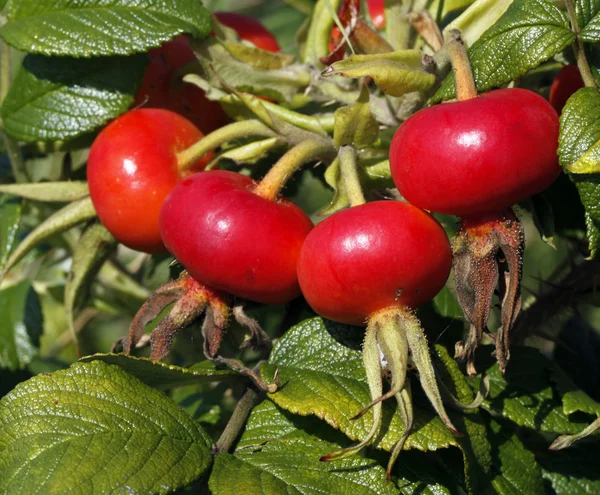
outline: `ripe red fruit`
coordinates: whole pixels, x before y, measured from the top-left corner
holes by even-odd
[[[193,164],[188,172],[182,174],[178,169],[176,154],[201,139],[203,135],[193,124],[178,114],[163,109],[138,109],[127,113],[117,118],[101,131],[92,145],[88,159],[87,174],[91,198],[101,221],[118,241],[134,249],[151,253],[164,252],[165,248],[161,239],[158,222],[160,209],[166,196],[182,177],[204,168],[212,155],[204,157]]]
[[[559,71],[551,86],[549,96],[549,102],[555,109],[560,114],[567,101],[575,92],[585,86],[578,67],[572,64],[564,67]]]
[[[377,29],[381,29],[385,26],[386,22],[385,11],[385,0],[368,0],[367,4],[370,16],[373,22],[373,24]]]
[[[369,432],[360,443],[322,457],[324,462],[351,456],[376,438],[382,425],[382,401],[395,396],[406,426],[404,435],[396,443],[388,464],[388,476],[412,428],[412,404],[409,390],[406,385],[407,364],[409,353],[418,370],[422,387],[441,419],[451,431],[458,433],[444,409],[430,356],[426,337],[412,309],[429,300],[444,286],[450,271],[452,256],[447,236],[437,221],[426,212],[410,204],[393,201],[380,201],[358,205],[334,214],[314,228],[305,240],[298,263],[298,277],[304,296],[315,311],[325,317],[346,324],[367,325],[363,347],[363,360],[372,402],[356,414],[353,419],[361,418],[367,410],[373,408],[373,420]],[[385,360],[391,376],[390,389],[383,395],[381,354]]]
[[[135,99],[134,107],[162,108],[173,111],[185,117],[196,125],[205,135],[226,124],[230,120],[218,102],[208,100],[203,90],[182,80],[181,70],[196,59],[187,37],[182,35],[164,44],[160,48],[151,49],[148,54],[150,61]]]
[[[220,23],[236,31],[242,40],[249,41],[259,48],[267,51],[276,52],[280,51],[280,47],[274,36],[258,21],[251,17],[239,13],[229,12],[217,12],[213,13]]]
[[[401,125],[393,138],[390,150],[390,162],[393,179],[400,192],[408,201],[424,209],[460,216],[476,216],[500,211],[548,187],[560,173],[556,151],[557,151],[559,125],[557,113],[545,99],[533,92],[522,89],[503,89],[490,92],[473,99],[429,107],[414,114]]]
[[[165,200],[160,216],[161,235],[168,249],[198,282],[242,298],[262,303],[286,303],[300,294],[296,272],[296,265],[302,244],[312,227],[312,222],[300,208],[286,200],[270,201],[253,193],[254,183],[249,177],[226,171],[211,171],[193,175],[177,185]]]
[[[298,264],[298,278],[305,298],[316,312],[330,319],[346,324],[365,325],[368,317],[383,308],[401,307],[415,308],[433,298],[446,282],[451,268],[451,251],[447,236],[437,221],[426,212],[410,204],[393,201],[378,201],[354,207],[336,213],[317,225],[307,237],[301,252]]]

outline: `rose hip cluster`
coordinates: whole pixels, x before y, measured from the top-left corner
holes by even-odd
[[[409,360],[416,366],[423,389],[445,425],[458,434],[443,406],[425,334],[413,310],[431,299],[442,289],[454,264],[458,297],[472,326],[468,341],[457,345],[457,356],[467,360],[469,373],[475,373],[474,352],[485,331],[496,285],[500,287],[502,321],[496,337],[496,355],[503,370],[508,359],[509,330],[519,310],[523,238],[522,226],[510,207],[547,187],[560,173],[557,161],[558,117],[551,105],[538,95],[522,89],[501,89],[478,96],[473,88],[468,92],[457,77],[458,102],[423,109],[404,122],[396,132],[390,150],[391,173],[400,192],[409,203],[390,200],[365,203],[334,213],[316,226],[299,207],[279,196],[282,184],[274,182],[270,171],[260,184],[241,174],[222,170],[204,171],[212,156],[204,156],[182,166],[181,153],[203,138],[202,132],[182,116],[170,111],[182,109],[168,104],[168,98],[157,99],[159,108],[136,109],[115,120],[100,133],[89,154],[88,173],[91,196],[101,221],[120,242],[132,248],[152,253],[168,250],[185,269],[181,277],[157,290],[137,313],[124,346],[127,353],[141,338],[145,325],[171,303],[173,307],[151,335],[151,359],[165,358],[177,333],[204,312],[203,332],[206,357],[239,369],[270,391],[276,390],[237,362],[218,356],[222,336],[231,315],[251,330],[250,346],[266,345],[268,337],[240,306],[244,300],[267,304],[288,303],[302,293],[312,308],[321,316],[350,325],[366,326],[363,358],[372,401],[354,417],[359,418],[372,407],[373,421],[369,435],[356,445],[324,457],[323,461],[348,457],[373,440],[382,425],[382,400],[396,397],[406,430],[393,451],[387,474],[410,432],[413,418],[409,383],[406,379]],[[427,210],[460,216],[462,228],[451,249],[445,230]],[[162,60],[170,73],[182,67],[180,61],[171,62],[169,52],[179,42],[186,53],[190,46],[177,41],[162,50]],[[380,352],[391,374],[391,385],[384,395]],[[157,101],[153,88],[147,91],[148,102]]]

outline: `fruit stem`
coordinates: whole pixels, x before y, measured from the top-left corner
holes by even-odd
[[[362,189],[358,173],[357,166],[356,151],[353,146],[348,145],[340,147],[338,154],[338,157],[340,161],[340,170],[345,190],[351,207],[363,204],[366,202]]]
[[[576,61],[583,80],[586,87],[598,87],[586,57],[583,43],[579,36],[580,32],[575,9],[575,5],[573,0],[565,0],[566,7],[572,30],[576,36],[576,38],[572,46]]]
[[[281,157],[277,163],[273,166],[254,190],[254,193],[266,199],[275,200],[286,183],[295,171],[308,162],[329,157],[333,154],[334,150],[331,141],[319,138],[310,140],[302,141],[291,149]]]
[[[448,32],[449,37],[446,42],[446,48],[450,57],[455,77],[457,100],[462,101],[472,99],[478,96],[474,79],[466,48],[460,30],[453,29]]]
[[[216,130],[201,139],[188,148],[178,153],[177,158],[178,170],[184,171],[190,168],[193,164],[207,153],[217,148],[223,144],[234,140],[257,136],[258,137],[277,137],[276,133],[260,121],[255,119],[251,119],[233,123]]]
[[[237,404],[229,421],[220,437],[214,446],[215,454],[229,451],[244,426],[249,415],[252,409],[258,401],[259,395],[253,387],[249,386]]]
[[[425,9],[410,15],[410,20],[412,25],[419,34],[425,41],[435,52],[439,51],[443,44],[443,38],[440,30],[436,22],[430,14]]]

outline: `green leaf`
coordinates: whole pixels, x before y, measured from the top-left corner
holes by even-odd
[[[590,42],[596,42],[600,41],[600,3],[596,0],[576,0],[575,5],[576,13],[578,24],[580,31],[580,36],[583,41]]]
[[[159,361],[153,361],[147,358],[140,358],[121,354],[101,353],[81,358],[81,362],[101,361],[107,364],[118,366],[147,385],[156,388],[170,388],[200,383],[207,383],[238,376],[237,372],[227,369],[216,369],[213,363],[207,361],[203,361],[188,368],[167,364]]]
[[[570,97],[561,114],[560,121],[560,130],[558,154],[561,165],[568,170],[570,164],[574,163],[578,160],[593,146],[600,140],[600,90],[596,88],[582,88]]]
[[[598,476],[597,461],[600,457],[600,441],[577,444],[568,449],[554,452],[545,453],[539,456],[538,461],[543,471],[543,477],[552,487],[552,493],[559,495],[589,494],[600,493],[600,480]]]
[[[469,55],[477,88],[481,92],[503,85],[520,77],[543,62],[560,52],[575,40],[575,36],[571,31],[568,21],[564,13],[548,0],[515,0],[499,20],[474,43],[469,51]],[[430,99],[433,103],[453,98],[455,94],[455,83],[453,74],[450,74],[444,81],[437,93]]]
[[[57,0],[50,2],[41,2],[37,0],[20,0],[9,4],[7,14],[9,21],[0,30],[0,36],[8,43],[25,52],[65,56],[86,57],[106,55],[123,55],[146,51],[152,47],[156,47],[182,33],[188,33],[198,38],[206,37],[212,29],[208,11],[198,1],[140,0],[116,0],[109,2],[102,0],[90,0],[83,2],[73,2],[69,0]]]
[[[43,320],[40,303],[37,295],[29,283],[24,282],[0,290],[0,330],[0,367],[12,370],[23,369],[38,352],[39,340],[43,331]]]
[[[492,449],[485,426],[481,417],[477,410],[467,410],[464,414],[453,420],[454,424],[464,435],[458,442],[465,456],[465,462],[466,482],[470,492],[475,493],[480,493],[485,485],[489,484],[489,476],[492,464]],[[458,365],[443,346],[435,345],[435,352],[437,359],[436,364],[441,363],[436,368],[438,379],[445,387],[450,386],[450,392],[463,404],[470,404],[473,400],[473,393]]]
[[[250,46],[239,43],[224,42],[224,45],[231,55],[238,60],[247,64],[257,70],[274,70],[281,69],[291,64],[294,60],[293,56],[277,52],[273,52]]]
[[[569,98],[561,114],[560,121],[559,147],[558,151],[560,163],[567,171],[591,150],[600,139],[600,90],[596,88],[582,88]],[[570,174],[571,180],[575,183],[586,212],[586,221],[590,246],[591,256],[594,257],[599,243],[598,228],[600,224],[600,173],[583,173],[581,174]]]
[[[279,374],[280,389],[269,397],[279,406],[295,414],[307,415],[312,413],[354,440],[365,438],[372,421],[371,410],[358,420],[351,421],[352,417],[371,401],[360,351],[364,330],[339,324],[317,317],[302,322],[288,330],[275,347],[267,363],[260,369],[264,380],[271,381],[277,369]],[[406,441],[406,448],[416,448],[422,450],[433,450],[458,444],[456,440],[437,417],[431,408],[416,411],[414,432]],[[392,414],[394,407],[387,400],[388,433],[373,444],[377,447],[390,451],[404,430],[400,414]]]
[[[105,57],[86,60],[79,60],[66,57],[45,57],[37,55],[27,55],[2,105],[1,114],[6,131],[17,139],[25,141],[47,141],[71,139],[93,131],[127,110],[134,100],[134,96],[146,66],[147,58],[143,55],[127,57]]]
[[[0,280],[3,275],[7,271],[19,261],[31,250],[51,237],[70,229],[76,225],[87,221],[95,217],[96,213],[90,197],[69,204],[46,219],[25,238],[21,242],[2,268],[3,272],[0,272]]]
[[[556,385],[563,402],[563,410],[566,415],[569,415],[579,411],[596,416],[600,416],[600,404],[594,400],[582,390],[577,387],[563,371],[558,368],[553,368],[552,378]]]
[[[444,286],[441,291],[437,294],[433,300],[433,304],[437,312],[442,316],[455,319],[464,319],[464,314],[455,294],[446,286]]]
[[[369,102],[369,93],[366,85],[362,85],[359,97],[355,104],[337,109],[334,114],[334,144],[336,148],[346,145],[353,145],[357,149],[365,148],[375,142],[378,136],[379,130],[379,125],[371,113]]]
[[[330,204],[319,212],[319,216],[325,216],[333,213],[347,207],[349,203],[345,188],[343,185],[340,167],[339,159],[336,157],[326,169],[324,176],[326,182],[334,191],[334,196],[331,201]]]
[[[252,66],[237,59],[222,45],[211,39],[194,45],[210,86],[219,87],[229,86],[237,90],[263,96],[280,101],[291,101],[294,95],[305,90],[312,83],[312,74],[307,66],[299,64],[292,64],[280,69],[266,70],[253,70]]]
[[[89,189],[87,182],[79,181],[67,181],[63,182],[46,182],[18,184],[0,184],[0,193],[8,194],[22,198],[44,202],[68,202],[82,199],[89,196]]]
[[[586,212],[585,215],[586,230],[587,230],[586,234],[588,239],[588,248],[590,252],[589,259],[595,259],[600,252],[600,223],[595,221],[591,218],[590,214]]]
[[[430,88],[435,82],[435,76],[425,71],[422,65],[422,52],[418,50],[402,50],[388,53],[369,55],[352,55],[328,67],[321,75],[326,76],[339,75],[353,79],[367,76],[371,77],[382,91],[388,95],[398,97],[413,91],[424,91]]]
[[[211,464],[210,439],[188,415],[162,393],[150,388],[118,367],[97,361],[90,363],[76,363],[70,369],[35,377],[19,385],[0,401],[0,491],[11,493],[64,493],[76,489],[82,493],[169,493],[198,479]]]
[[[17,201],[7,201],[7,197],[0,197],[0,270],[2,270],[6,263],[11,252],[18,242],[17,235],[21,219],[21,203]]]
[[[567,169],[574,174],[596,174],[600,173],[600,141],[597,142],[574,163],[567,165]]]
[[[74,327],[74,319],[88,296],[90,287],[103,264],[115,250],[118,243],[110,233],[99,221],[86,228],[74,249],[70,271],[65,285],[64,300],[65,311],[69,327],[75,342],[77,338],[76,331]]]
[[[528,205],[532,215],[534,223],[543,241],[550,246],[556,249],[553,240],[556,231],[555,224],[555,218],[553,209],[551,203],[541,194],[537,194],[530,198]]]
[[[324,463],[319,461],[320,456],[346,446],[349,442],[346,438],[340,442],[329,427],[315,418],[301,418],[281,410],[270,401],[266,400],[253,409],[233,456],[225,455],[217,457],[209,485],[215,495],[244,493],[249,495],[271,493],[308,494],[387,494],[398,493],[392,483],[386,483],[384,468],[372,459],[357,456],[340,462]],[[397,484],[402,494],[425,493],[449,493],[442,485],[432,483],[431,491],[426,484],[416,479],[403,463],[399,463]]]
[[[398,492],[390,485],[385,483],[385,470],[374,461],[357,457],[334,463],[320,463],[318,458],[336,447],[325,442],[312,441],[302,438],[289,440],[284,443],[270,443],[256,451],[250,450],[238,451],[235,456],[224,453],[216,457],[208,487],[214,495],[232,495],[243,494],[247,495],[280,494],[297,495],[326,493],[331,495],[394,494]]]
[[[551,380],[554,370],[552,363],[541,354],[537,349],[529,347],[512,347],[511,352],[511,359],[505,375],[501,374],[496,363],[487,367],[486,372],[490,380],[490,391],[483,407],[494,413],[503,416],[518,425],[544,433],[573,434],[579,432],[588,425],[584,422],[572,420],[563,410],[563,405],[558,393]],[[485,346],[478,356],[489,358],[492,348]]]
[[[495,463],[496,473],[492,480],[492,484],[497,494],[502,495],[524,494],[533,495],[542,495],[546,493],[543,482],[541,468],[537,463],[532,452],[525,447],[515,432],[512,425],[504,426],[492,419],[489,428],[489,437],[493,442],[497,457]]]
[[[278,406],[295,414],[316,416],[354,440],[365,438],[370,428],[373,414],[371,410],[357,420],[350,419],[371,401],[360,351],[364,330],[338,324],[318,317],[304,321],[293,327],[279,340],[270,357],[269,362],[261,367],[261,374],[266,381],[272,381],[274,374],[278,372],[280,389],[269,396]],[[485,449],[485,441],[479,420],[452,416],[452,420],[466,431],[475,432],[472,438],[482,440],[478,447],[469,444],[470,440],[459,440],[445,427],[428,402],[415,401],[415,418],[414,431],[408,438],[404,448],[427,451],[450,447],[458,447],[464,452],[466,473],[469,478],[473,475],[470,465],[476,449]],[[372,447],[390,451],[402,435],[404,427],[400,414],[389,400],[384,405],[382,434],[372,443]],[[477,483],[477,479],[469,479],[469,483]],[[483,451],[478,457],[485,458]]]

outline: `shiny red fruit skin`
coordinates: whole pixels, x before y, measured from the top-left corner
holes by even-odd
[[[276,52],[280,51],[280,47],[274,36],[258,21],[253,18],[243,14],[231,12],[217,12],[213,13],[220,23],[236,31],[242,40],[249,41],[259,48],[267,51]]]
[[[150,61],[142,80],[141,85],[135,97],[134,107],[162,108],[173,111],[185,117],[196,125],[203,133],[207,134],[226,124],[229,118],[218,102],[208,100],[203,90],[182,80],[183,73],[178,72],[196,59],[187,37],[182,35],[164,44],[160,48],[151,49],[148,54]]]
[[[296,272],[296,265],[302,244],[312,227],[312,222],[302,210],[287,200],[270,201],[251,192],[255,185],[249,177],[227,171],[211,171],[194,174],[177,185],[164,202],[160,217],[161,233],[166,246],[196,280],[214,289],[221,290],[238,297],[261,303],[274,304],[289,302],[300,294]]]
[[[161,206],[166,196],[181,179],[177,166],[176,153],[188,147],[202,138],[203,134],[190,122],[178,114],[163,109],[138,109],[120,116],[103,129],[92,144],[88,160],[87,175],[91,198],[101,221],[118,241],[133,249],[153,253],[166,251],[160,236],[158,221]],[[209,161],[210,155],[196,162],[189,173],[203,169]]]
[[[365,326],[367,318],[375,312],[390,307],[415,308],[433,298],[445,284],[450,272],[452,256],[448,239],[444,230],[432,216],[413,205],[396,201],[377,201],[343,210],[332,215],[316,226],[305,240],[298,263],[298,276],[302,292],[312,308],[322,316],[341,323]]]
[[[428,210],[465,217],[501,211],[548,187],[560,173],[557,156],[559,124],[557,113],[545,99],[533,92],[522,89],[501,89],[484,94],[474,99],[434,106],[419,111],[404,122],[395,133],[390,149],[390,161],[392,176],[401,194],[412,204]]]
[[[377,29],[381,29],[385,26],[386,22],[385,11],[385,0],[368,0],[367,4],[370,16],[373,22],[373,24]]]
[[[556,111],[560,114],[568,99],[578,90],[584,87],[584,82],[577,66],[572,64],[564,67],[559,71],[551,86],[549,96],[549,101]]]

